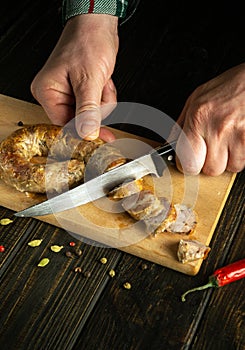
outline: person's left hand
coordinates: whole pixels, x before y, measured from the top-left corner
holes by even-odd
[[[197,88],[188,99],[178,120],[177,123],[183,126],[183,132],[180,133],[177,145],[177,167],[185,173],[193,175],[202,172],[208,175],[216,176],[221,174],[226,170],[233,172],[238,172],[243,170],[245,166],[245,64],[242,64],[227,71],[215,78]]]
[[[32,94],[45,110],[50,120],[55,124],[60,125],[64,125],[76,116],[75,125],[78,133],[83,139],[92,140],[99,136],[107,141],[113,140],[115,137],[107,128],[100,128],[101,124],[101,120],[104,116],[106,108],[101,111],[101,106],[107,106],[110,111],[117,102],[116,89],[111,77],[113,73],[117,55],[119,42],[117,27],[118,27],[118,17],[104,14],[83,14],[72,17],[68,20],[64,28],[60,38],[53,51],[44,66],[36,76],[31,85]]]

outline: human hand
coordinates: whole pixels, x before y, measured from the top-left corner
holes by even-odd
[[[70,120],[76,116],[76,128],[79,135],[85,139],[94,139],[100,135],[104,140],[109,141],[113,139],[113,135],[107,130],[102,128],[100,133],[101,114],[100,106],[104,104],[115,104],[117,99],[116,96],[116,89],[111,78],[114,69],[118,47],[118,35],[117,30],[118,18],[114,16],[99,14],[84,14],[72,18],[67,22],[60,38],[49,58],[44,66],[34,79],[31,85],[31,90],[33,95],[42,106],[53,123],[59,125],[64,125]]]
[[[186,173],[195,175],[201,171],[206,174],[214,176],[219,175],[226,170],[233,172],[238,172],[243,170],[245,165],[245,64],[242,64],[227,71],[215,78],[197,88],[188,99],[178,120],[177,123],[183,126],[183,132],[180,133],[177,145],[177,167],[182,171]]]

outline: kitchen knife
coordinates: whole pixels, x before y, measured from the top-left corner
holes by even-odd
[[[110,190],[126,181],[140,178],[148,174],[154,174],[158,177],[161,176],[168,163],[173,163],[175,156],[175,151],[176,141],[173,141],[157,148],[147,154],[118,167],[88,181],[83,184],[34,206],[28,208],[22,211],[15,213],[15,216],[22,217],[42,216],[67,210],[90,202],[105,196]]]

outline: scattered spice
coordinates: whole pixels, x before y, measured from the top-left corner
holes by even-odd
[[[52,251],[56,253],[60,252],[64,247],[62,246],[57,245],[53,245],[50,247],[51,251]]]
[[[43,239],[35,239],[37,240],[33,240],[29,242],[28,241],[28,246],[32,247],[36,247],[40,245],[42,243]]]
[[[88,278],[91,277],[91,272],[89,271],[85,271],[84,273],[84,277]]]
[[[82,250],[81,249],[77,249],[76,251],[76,255],[79,256],[83,255],[82,254]]]
[[[5,247],[2,245],[0,245],[0,253],[4,252],[5,251]]]
[[[66,255],[67,257],[72,258],[73,256],[72,252],[68,251],[67,250]]]
[[[38,263],[38,267],[43,267],[47,265],[50,261],[48,258],[44,258]]]
[[[13,220],[11,220],[8,218],[4,218],[0,220],[0,224],[3,225],[7,225],[13,222]]]
[[[100,261],[102,264],[106,264],[107,262],[107,258],[104,257],[100,259]]]
[[[146,263],[142,263],[141,268],[143,270],[144,270],[148,269],[148,265]]]
[[[74,272],[79,273],[83,272],[82,271],[82,268],[80,267],[75,267],[74,270]]]
[[[109,272],[109,276],[113,278],[115,276],[115,272],[112,268]]]
[[[19,126],[23,126],[25,124],[21,121],[20,121],[16,124]]]
[[[201,290],[212,287],[217,288],[224,286],[240,279],[245,278],[245,259],[243,259],[238,261],[221,268],[217,269],[209,278],[209,282],[206,284],[202,286],[191,289],[186,292],[180,297],[183,302],[187,299],[185,299],[186,295],[192,292],[199,290]]]
[[[72,247],[73,247],[77,244],[76,243],[72,241],[68,244]]]
[[[123,285],[124,288],[129,290],[130,288],[131,290],[131,284],[129,282],[125,282]]]

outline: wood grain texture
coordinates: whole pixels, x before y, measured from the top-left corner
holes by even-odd
[[[221,348],[242,349],[245,344],[245,340],[244,333],[245,325],[243,316],[245,311],[244,296],[244,281],[240,281],[243,283],[235,282],[219,289],[211,290],[207,291],[207,306],[205,312],[200,320],[200,324],[195,335],[192,340],[191,345],[191,349],[208,349]],[[245,229],[244,221],[245,207],[245,190],[244,186],[245,180],[245,172],[239,174],[235,182],[234,187],[229,196],[226,207],[221,218],[213,240],[213,245],[215,249],[209,257],[209,263],[207,266],[206,277],[201,284],[205,284],[208,278],[215,269],[233,262],[244,258],[244,251],[245,243],[244,239]],[[199,297],[199,293],[191,295],[189,301]],[[207,337],[205,334],[214,334],[214,336]],[[196,287],[199,282],[195,282]]]
[[[236,350],[244,348],[245,342],[245,320],[244,322],[245,306],[244,294],[245,286],[245,281],[244,279],[239,282],[235,282],[231,284],[214,291],[210,299],[208,307],[204,314],[198,331],[192,345],[194,349],[205,349],[210,350],[215,348],[226,349],[226,347]],[[229,251],[228,263],[244,258],[244,246],[245,224],[244,216],[235,232],[236,232]],[[203,335],[213,333],[212,337],[208,338]],[[243,190],[243,196],[245,194]]]
[[[180,302],[180,295],[187,289],[206,283],[208,277],[216,268],[244,257],[244,219],[245,215],[244,194],[245,172],[237,176],[211,240],[212,249],[208,258],[202,265],[199,273],[194,278],[147,261],[148,270],[141,270],[142,259],[120,251],[91,246],[79,241],[84,250],[84,255],[77,260],[68,261],[64,254],[52,255],[49,247],[50,243],[64,244],[67,249],[69,242],[76,239],[62,229],[34,219],[17,219],[9,226],[0,226],[0,243],[7,249],[0,256],[0,319],[5,328],[0,328],[0,345],[2,350],[81,350],[134,349],[166,350],[240,350],[245,348],[244,329],[244,282],[240,281],[218,290],[208,290],[190,295],[185,304]],[[199,2],[195,4],[176,0],[170,1],[154,0],[155,10],[149,11],[150,0],[141,0],[139,9],[128,23],[120,28],[121,41],[117,67],[113,77],[117,87],[119,100],[145,103],[165,111],[174,118],[178,117],[187,96],[196,86],[227,68],[244,60],[244,14],[242,0],[230,5],[215,3]],[[41,68],[55,43],[61,30],[59,7],[62,1],[35,0],[24,0],[14,5],[6,2],[1,5],[0,19],[0,93],[33,103],[29,85],[36,72]],[[78,263],[94,271],[88,280],[73,274],[73,267]],[[112,279],[107,277],[107,266],[101,266],[97,260],[105,253],[117,275]],[[49,254],[51,261],[43,270],[37,270],[36,263],[43,254]],[[29,239],[44,236],[43,246],[33,249],[27,246]],[[13,211],[0,206],[0,218],[6,217],[13,218]],[[122,286],[125,280],[132,283],[132,290],[124,290]],[[143,131],[131,126],[130,131],[148,137]]]
[[[110,207],[110,200],[103,198],[75,209],[68,210],[54,215],[47,215],[39,219],[98,242],[105,245],[118,248],[137,256],[191,275],[197,274],[200,268],[202,260],[195,261],[187,264],[180,263],[177,258],[177,248],[180,239],[189,236],[165,233],[161,234],[154,238],[147,236],[143,225],[135,222],[126,214],[118,209],[113,213],[114,209]],[[198,176],[183,176],[174,166],[168,168],[161,178],[153,180],[156,194],[160,197],[166,197],[172,203],[183,203],[193,208],[197,214],[198,225],[192,238],[208,246],[230,190],[235,179],[235,174],[225,173],[217,177],[209,177],[202,174]],[[1,132],[0,139],[9,136],[17,127],[20,119],[24,124],[48,122],[48,118],[40,107],[2,95],[0,99],[0,106],[2,113],[0,118]],[[13,210],[18,211],[35,204],[40,201],[39,196],[29,197],[6,185],[1,181],[0,185],[1,193],[0,204]],[[128,134],[120,133],[115,130],[114,132],[117,137],[128,143]]]
[[[125,349],[200,349],[242,349],[245,343],[244,334],[244,309],[243,286],[244,282],[236,282],[221,289],[211,289],[201,292],[197,292],[189,295],[185,303],[180,302],[181,294],[191,288],[205,284],[215,269],[237,260],[244,258],[244,185],[245,174],[240,174],[228,199],[228,203],[223,212],[218,226],[212,239],[212,250],[209,257],[202,265],[200,272],[195,278],[182,275],[150,263],[147,270],[141,270],[142,261],[129,256],[124,256],[117,268],[119,283],[115,279],[112,286],[107,285],[107,292],[103,293],[101,301],[97,306],[96,311],[80,334],[75,350],[79,349],[84,346],[101,349],[107,349],[109,345],[115,349],[123,345]],[[128,280],[132,285],[132,290],[124,290],[121,285]],[[99,324],[96,320],[100,320]]]
[[[12,224],[1,230],[1,236],[5,241],[6,250],[11,252],[11,256],[7,256],[2,261],[4,270],[1,276],[0,309],[0,320],[1,324],[0,339],[7,339],[2,349],[56,349],[65,348],[72,343],[89,313],[99,297],[104,285],[110,280],[108,273],[114,266],[120,255],[116,250],[99,248],[82,243],[58,228],[49,226],[36,220],[24,230],[19,220],[15,220]],[[81,273],[74,273],[74,267],[81,266],[83,272],[90,271],[92,276],[88,279]],[[34,239],[44,239],[39,247],[31,248],[27,243]],[[50,263],[44,268],[36,267],[40,260],[45,257],[50,258]],[[63,250],[59,253],[51,252],[50,247],[55,244],[64,245]],[[101,264],[100,259],[106,255],[108,262],[105,266]],[[83,253],[80,258],[74,253],[78,247]],[[66,256],[67,251],[74,252],[72,259]],[[77,245],[72,249],[68,244],[73,240]],[[9,238],[13,229],[16,233],[16,237]],[[46,340],[41,337],[45,332]]]
[[[0,79],[0,89],[2,94],[6,94],[10,96],[34,102],[36,100],[31,96],[30,85],[35,75],[41,68],[47,59],[54,47],[62,30],[62,26],[60,10],[61,0],[56,0],[51,2],[47,0],[33,2],[26,0],[16,5],[14,9],[11,3],[5,3],[1,13],[1,22],[0,26],[1,36],[0,43],[1,47],[0,68],[1,72]]]

